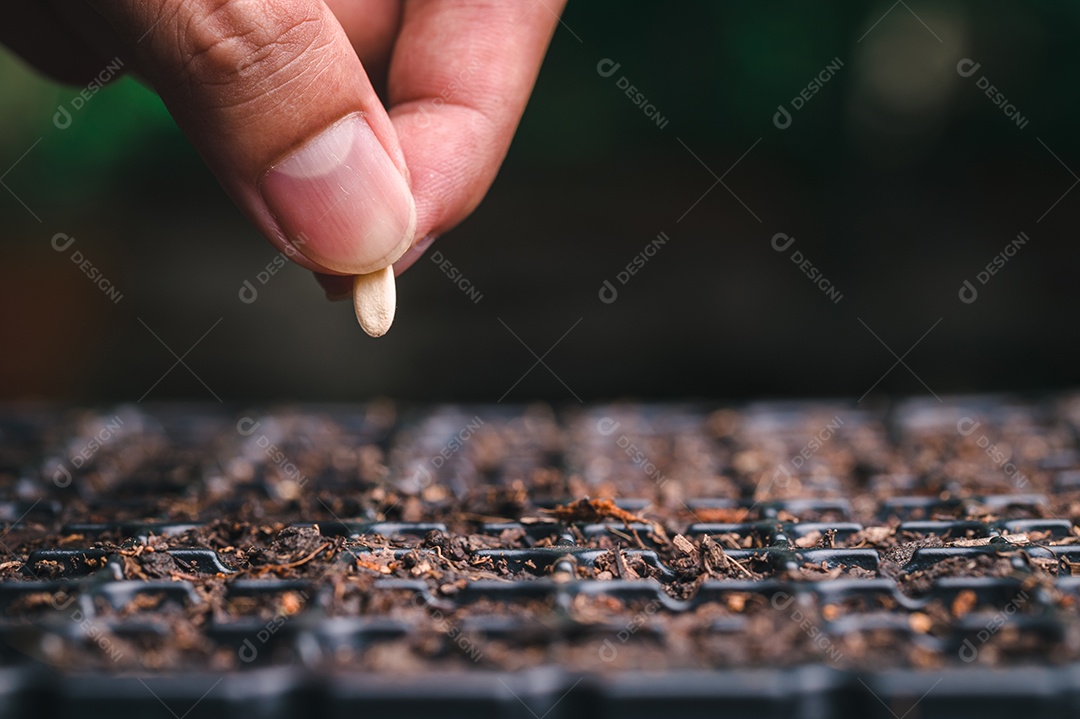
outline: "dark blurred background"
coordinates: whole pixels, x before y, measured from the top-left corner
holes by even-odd
[[[398,318],[389,336],[372,341],[357,327],[349,304],[328,304],[309,273],[290,265],[262,284],[257,277],[277,253],[240,218],[153,94],[126,78],[93,96],[62,131],[52,117],[78,93],[39,78],[8,53],[0,53],[0,222],[3,232],[0,296],[4,352],[0,354],[0,397],[99,401],[180,398],[353,400],[379,395],[426,400],[488,400],[845,395],[1043,388],[1078,385],[1073,318],[1080,301],[1074,261],[1080,164],[1077,36],[1080,5],[1053,2],[761,3],[592,3],[570,2],[503,170],[485,202],[465,224],[433,245],[476,289],[469,295],[426,258],[400,279]],[[79,251],[123,296],[114,303],[70,260]],[[1022,231],[1030,238],[984,285],[976,277]],[[791,260],[798,250],[843,296],[835,303]],[[624,285],[618,274],[662,232],[669,238]],[[1019,127],[978,85],[993,83],[1024,120]],[[791,101],[832,63],[831,77],[796,111]],[[256,302],[245,304],[237,294],[246,279],[259,289]],[[632,83],[655,109],[639,107],[621,88]],[[979,291],[970,305],[957,296],[966,279]],[[964,57],[981,64],[969,78],[956,71]],[[796,238],[783,252],[770,244],[777,232]],[[786,130],[773,123],[780,104],[793,118]],[[57,232],[76,238],[63,252],[51,246]],[[605,279],[619,291],[614,303],[600,301]],[[605,58],[620,65],[609,77],[597,71]]]

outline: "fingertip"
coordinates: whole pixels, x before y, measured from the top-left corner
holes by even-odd
[[[407,182],[366,121],[358,112],[333,124],[271,167],[261,180],[261,193],[276,220],[299,251],[314,263],[345,274],[366,274],[386,267],[405,253],[412,242],[416,224],[415,203]]]

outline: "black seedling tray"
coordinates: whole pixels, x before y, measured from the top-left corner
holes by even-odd
[[[703,407],[431,408],[400,417],[385,406],[225,412],[194,407],[0,414],[0,550],[0,715],[215,717],[236,716],[688,717],[737,716],[862,717],[1061,716],[1080,708],[1080,466],[1073,397],[1022,401],[975,399],[844,412],[844,426],[778,488],[764,483],[839,411],[835,405],[757,405],[739,410]],[[69,460],[115,416],[124,423],[78,468]],[[980,436],[1009,448],[1024,485],[986,454]],[[981,421],[975,437],[957,431],[956,422],[969,414]],[[651,474],[622,446],[632,443],[650,458]],[[241,417],[257,417],[262,430],[238,432]],[[73,469],[70,483],[55,481],[58,462]]]

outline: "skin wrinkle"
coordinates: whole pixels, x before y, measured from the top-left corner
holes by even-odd
[[[274,70],[274,75],[263,77],[256,83],[251,84],[244,97],[236,96],[225,98],[220,102],[204,102],[205,111],[226,113],[228,125],[238,131],[264,122],[267,115],[283,113],[291,117],[302,115],[304,104],[319,96],[312,88],[327,84],[326,77],[334,78],[332,54],[321,50],[330,46],[326,44],[315,47],[311,55],[299,54],[288,63]],[[219,123],[218,119],[205,113],[196,117],[190,117],[189,121],[209,129]],[[301,66],[301,72],[286,76],[287,82],[276,84],[273,77],[280,73],[287,73],[289,68],[302,60],[306,63]],[[261,77],[256,73],[253,77]],[[312,62],[313,57],[318,59]]]
[[[200,72],[210,49],[187,58],[186,67],[200,77],[199,85],[188,89],[189,97],[197,96],[203,112],[193,116],[185,113],[189,125],[201,127],[210,136],[214,128],[224,121],[235,133],[263,124],[267,116],[304,117],[308,103],[316,102],[335,86],[330,83],[339,84],[332,50],[336,37],[320,22],[312,23],[309,17],[294,23],[270,44],[260,47],[257,40],[268,33],[265,27],[232,33],[223,42],[253,46],[258,57],[272,58],[275,64],[269,69],[258,67],[259,59],[243,70],[248,77],[224,87],[234,92],[216,93],[214,73]],[[255,185],[265,168],[252,169],[250,180]],[[231,58],[240,56],[234,47],[224,55]],[[279,77],[285,77],[284,82],[274,82]],[[217,141],[211,137],[208,142],[214,145]],[[222,82],[229,83],[229,78],[221,78]],[[227,151],[225,147],[219,147],[219,151]]]
[[[236,34],[222,37],[215,47],[204,49],[183,59],[182,64],[183,71],[198,74],[198,67],[201,62],[214,62],[210,55],[219,51],[223,54],[235,54],[240,58],[235,64],[235,68],[227,77],[217,78],[213,72],[205,85],[210,86],[226,86],[234,82],[236,77],[242,78],[251,73],[251,68],[256,68],[270,56],[279,45],[286,44],[279,41],[269,45],[262,45],[256,41],[249,43],[251,49],[242,55],[239,49],[234,50],[224,49],[226,45],[245,45],[243,41],[257,33],[256,29],[247,29]]]
[[[212,8],[206,7],[208,0],[196,0],[183,5],[190,8],[182,23],[182,31],[179,35],[176,56],[184,59],[178,70],[190,70],[192,65],[190,60],[204,54],[209,54],[232,38],[243,37],[260,30],[272,38],[274,34],[266,32],[266,28],[260,27],[259,20],[265,14],[258,11],[265,8],[265,4],[257,1],[261,8],[251,8],[252,3],[241,0],[214,0],[215,4]],[[253,46],[257,49],[262,43],[255,42]]]
[[[227,109],[233,112],[230,118],[230,124],[237,130],[243,130],[262,122],[267,113],[285,112],[290,116],[299,115],[297,98],[308,97],[310,89],[323,82],[326,75],[332,75],[333,64],[326,59],[320,59],[317,67],[309,65],[305,72],[292,78],[286,85],[276,86],[271,83],[262,95],[240,105],[230,106],[222,106],[214,109]],[[256,101],[265,99],[272,100],[267,106],[257,105]],[[242,112],[246,105],[251,106],[249,111]],[[259,84],[265,84],[273,78],[268,78]]]
[[[253,75],[262,79],[251,85],[246,97],[233,97],[218,103],[206,102],[205,109],[229,111],[229,124],[238,128],[246,127],[265,114],[279,112],[284,105],[291,115],[297,115],[298,99],[307,97],[309,90],[323,79],[334,68],[329,59],[331,54],[321,51],[330,45],[327,43],[310,48],[318,62],[312,63],[311,57],[300,53],[286,64],[276,68],[270,76]],[[305,62],[300,72],[288,75],[285,83],[275,84],[274,80],[277,75],[288,72],[295,64],[301,61]]]
[[[244,104],[256,98],[255,90],[279,73],[293,67],[300,61],[309,62],[312,56],[318,56],[320,50],[331,46],[333,41],[327,37],[322,20],[306,18],[296,22],[265,43],[266,30],[252,28],[222,36],[210,46],[197,50],[183,61],[184,74],[199,78],[197,88],[226,89],[225,93],[210,92],[210,97],[221,95],[219,103],[210,103],[210,107],[226,109]],[[252,83],[247,77],[260,78],[259,83]],[[265,63],[271,63],[269,72],[263,69]],[[307,71],[305,67],[298,75],[302,76]]]

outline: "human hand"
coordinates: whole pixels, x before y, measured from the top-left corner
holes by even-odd
[[[47,73],[75,83],[93,77],[115,56],[150,82],[230,197],[275,247],[315,274],[329,296],[356,295],[391,292],[369,315],[384,315],[368,333],[384,333],[393,317],[393,276],[410,266],[435,238],[468,217],[486,193],[508,149],[565,0],[541,0],[537,3],[496,0],[41,0],[13,5],[0,32],[0,40]],[[354,275],[373,275],[364,293]],[[364,300],[356,300],[362,325]],[[385,105],[375,88],[385,88]]]

